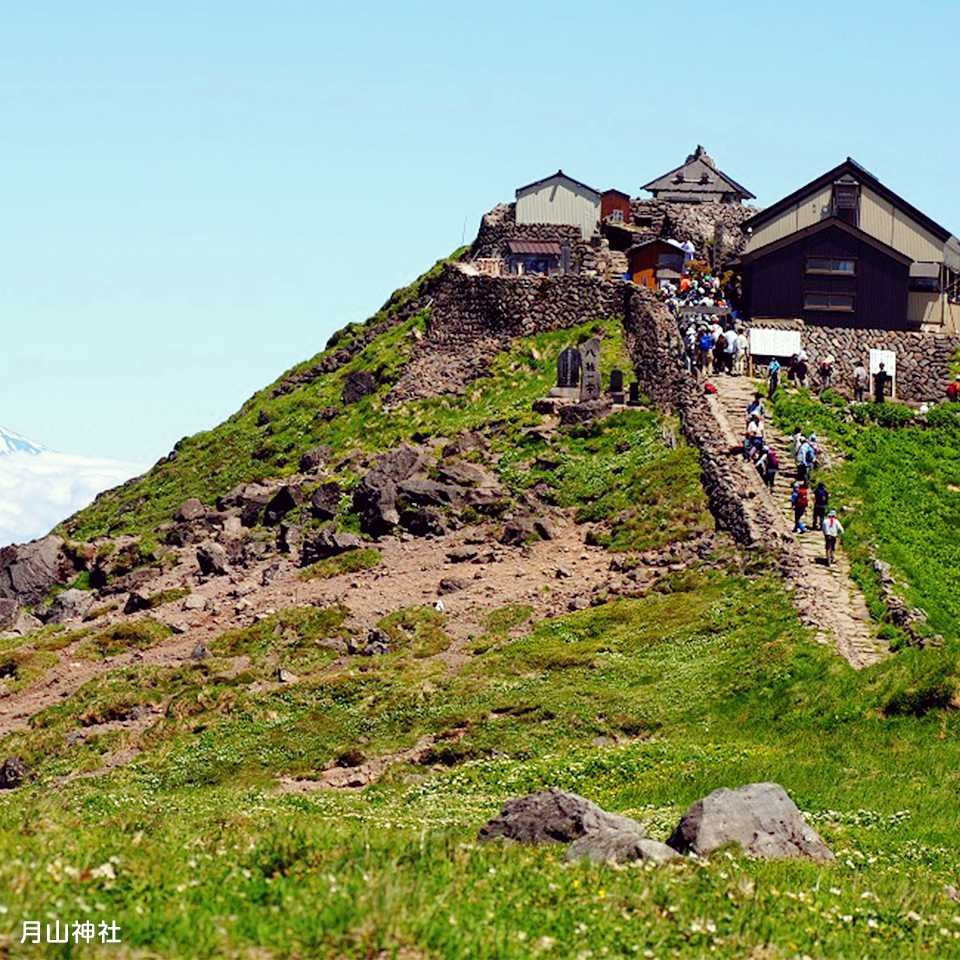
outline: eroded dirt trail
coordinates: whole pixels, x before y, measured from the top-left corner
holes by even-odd
[[[819,641],[833,644],[851,665],[858,669],[877,662],[889,653],[885,644],[876,638],[868,608],[862,593],[851,577],[849,561],[841,547],[837,549],[835,565],[827,566],[824,559],[824,542],[821,532],[810,529],[805,534],[794,534],[792,509],[789,500],[792,483],[795,478],[790,438],[767,419],[764,425],[767,440],[778,453],[781,466],[772,496],[753,467],[740,460],[746,486],[754,495],[747,509],[772,518],[777,527],[775,533],[783,539],[796,541],[802,560],[795,595],[802,614],[817,630]],[[742,443],[746,409],[753,395],[755,385],[748,378],[719,375],[711,381],[719,388],[714,407],[725,433],[732,444]],[[812,511],[812,492],[811,503],[805,519],[809,522]]]

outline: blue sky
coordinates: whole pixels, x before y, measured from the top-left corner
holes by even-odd
[[[627,3],[386,3],[288,2],[36,3],[5,8],[0,60],[2,203],[0,210],[0,422],[61,451],[151,463],[180,437],[217,423],[286,367],[320,350],[334,329],[369,315],[396,289],[475,232],[481,214],[521,185],[561,167],[586,183],[632,191],[703,143],[721,166],[768,204],[850,154],[943,225],[960,231],[960,197],[949,171],[958,150],[953,62],[960,7],[957,3],[727,4]]]

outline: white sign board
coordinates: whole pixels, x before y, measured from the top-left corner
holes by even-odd
[[[802,348],[800,331],[765,328],[754,328],[749,329],[750,352],[752,356],[789,357],[799,352]]]
[[[892,378],[890,383],[891,389],[891,398],[896,397],[896,355],[895,351],[871,348],[869,352],[869,372],[872,380],[873,376],[879,371],[880,364],[883,364],[885,372]]]

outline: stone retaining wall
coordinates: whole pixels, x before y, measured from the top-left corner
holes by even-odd
[[[428,330],[430,342],[441,345],[461,345],[466,350],[479,339],[494,337],[513,337],[575,326],[590,320],[623,316],[630,285],[623,282],[607,282],[598,278],[573,275],[508,277],[492,277],[468,274],[453,265],[448,265],[435,289]]]
[[[807,324],[797,320],[756,320],[752,325],[761,328],[797,330],[802,331],[802,342],[809,356],[810,382],[818,383],[816,370],[819,359],[831,353],[835,358],[833,386],[852,398],[853,393],[853,370],[858,360],[868,367],[870,348],[895,351],[897,355],[896,399],[918,402],[943,400],[949,380],[949,365],[960,349],[960,335],[898,330],[829,327]]]

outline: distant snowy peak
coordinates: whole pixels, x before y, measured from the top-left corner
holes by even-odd
[[[0,456],[13,453],[40,454],[46,452],[46,448],[31,441],[21,435],[0,426]]]

